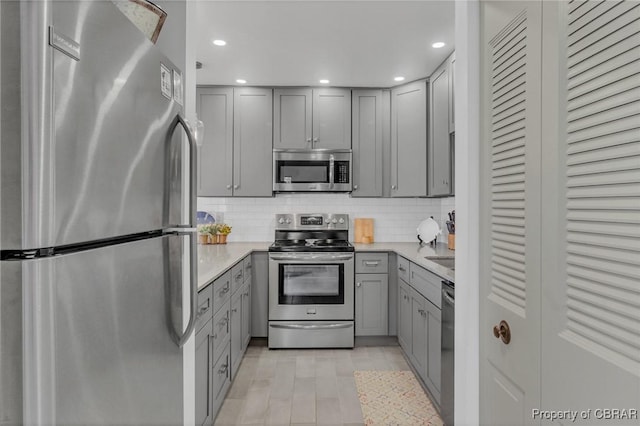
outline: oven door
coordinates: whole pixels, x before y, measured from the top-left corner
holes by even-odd
[[[269,253],[269,320],[354,320],[354,253]]]

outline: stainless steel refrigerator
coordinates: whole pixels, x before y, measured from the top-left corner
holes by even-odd
[[[183,379],[185,372],[182,346],[192,333],[196,279],[194,226],[195,186],[183,191],[193,179],[195,161],[194,139],[182,117],[181,72],[109,1],[37,1],[0,1],[0,250],[0,424],[115,425],[182,425],[185,412]]]

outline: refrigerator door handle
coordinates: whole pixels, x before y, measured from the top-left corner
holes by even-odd
[[[191,128],[181,114],[177,114],[170,129],[167,143],[171,143],[172,137],[178,124],[182,126],[187,136],[189,148],[189,213],[187,226],[194,230],[189,233],[190,253],[190,311],[189,320],[186,328],[176,343],[181,347],[184,345],[194,331],[196,319],[197,301],[197,243],[195,230],[196,224],[196,212],[197,170],[196,166],[197,162],[197,144]]]

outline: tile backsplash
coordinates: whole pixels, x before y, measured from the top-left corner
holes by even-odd
[[[347,194],[279,194],[273,198],[234,198],[198,197],[198,209],[217,214],[218,218],[223,217],[224,222],[233,227],[229,242],[254,241],[273,241],[275,226],[274,216],[278,213],[348,213],[351,219],[350,240],[353,240],[353,218],[374,218],[374,237],[377,242],[395,242],[416,241],[416,228],[421,221],[431,216],[437,220],[443,230],[443,236],[440,240],[446,242],[446,228],[447,212],[454,209],[455,197],[439,199],[415,198],[352,198]]]

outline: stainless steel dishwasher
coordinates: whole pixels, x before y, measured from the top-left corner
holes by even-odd
[[[442,309],[441,334],[441,414],[445,425],[449,426],[454,424],[454,344],[455,286],[453,282],[447,281],[442,281],[441,305]]]

